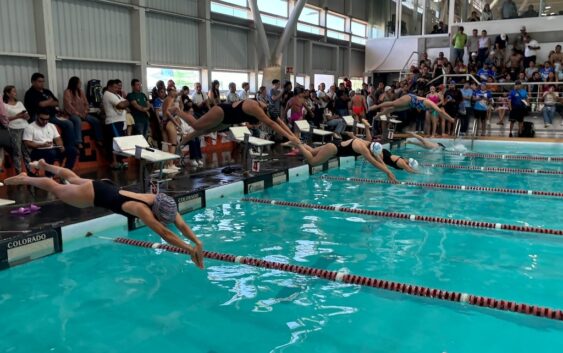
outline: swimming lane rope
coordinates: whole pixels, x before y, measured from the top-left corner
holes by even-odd
[[[538,161],[559,162],[563,162],[563,157],[551,156],[534,156],[520,155],[498,154],[477,153],[467,152],[444,151],[441,153],[448,155],[466,157],[472,158],[495,159],[515,160]],[[424,153],[419,151],[418,154],[422,154]]]
[[[554,175],[563,175],[563,171],[552,170],[530,169],[507,168],[501,167],[487,167],[471,166],[467,166],[448,164],[421,163],[420,165],[426,167],[438,168],[453,169],[468,170],[488,172],[498,173],[521,174],[531,174]]]
[[[458,185],[434,183],[408,182],[400,182],[399,184],[395,184],[387,180],[347,177],[342,177],[323,175],[320,179],[332,181],[349,181],[358,183],[379,184],[404,185],[411,186],[416,186],[426,188],[451,190],[474,191],[511,194],[544,196],[557,197],[563,197],[563,192],[542,191],[536,190],[524,190],[504,188],[474,186]]]
[[[467,227],[513,231],[518,232],[525,232],[545,234],[563,236],[563,230],[550,229],[535,227],[476,221],[419,215],[403,213],[349,208],[345,207],[304,203],[252,198],[242,198],[241,201],[255,203],[300,208],[316,209],[330,211],[337,211],[347,213],[389,218],[394,218],[420,222],[439,223]]]
[[[464,293],[437,289],[362,276],[296,265],[282,263],[247,257],[204,251],[203,254],[205,258],[219,261],[242,264],[257,267],[315,277],[331,281],[376,288],[383,290],[401,293],[405,295],[424,297],[436,300],[464,303],[469,305],[535,316],[555,320],[563,321],[563,311],[545,307],[520,303]],[[128,245],[146,248],[159,249],[177,253],[188,254],[186,250],[170,245],[116,237],[115,242]]]

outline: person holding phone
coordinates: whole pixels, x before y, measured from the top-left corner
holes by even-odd
[[[24,130],[22,138],[25,145],[30,151],[30,156],[32,160],[46,159],[47,163],[52,164],[56,161],[62,164],[65,159],[65,168],[71,169],[75,162],[76,158],[76,153],[66,153],[66,151],[59,133],[54,124],[49,122],[50,117],[48,112],[44,110],[39,110],[35,121],[27,126]],[[47,170],[47,176],[53,176]]]

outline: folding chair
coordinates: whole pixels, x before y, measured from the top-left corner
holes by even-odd
[[[325,137],[328,136],[332,136],[333,132],[320,129],[317,129],[310,125],[308,121],[306,120],[298,120],[300,121],[295,121],[295,124],[298,130],[304,133],[306,133],[310,134],[310,139],[312,143],[312,139],[313,135],[321,136],[322,140],[321,144],[325,144]]]

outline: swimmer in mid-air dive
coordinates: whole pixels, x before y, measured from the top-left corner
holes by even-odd
[[[409,134],[413,137],[419,141],[407,141],[408,144],[413,144],[428,150],[446,150],[446,146],[443,144],[438,142],[434,142],[428,139],[426,139],[413,132],[409,132],[408,134]]]
[[[383,111],[377,114],[377,116],[388,115],[395,111],[402,111],[410,109],[414,109],[421,111],[433,110],[438,113],[441,117],[450,122],[455,123],[455,120],[443,109],[437,106],[435,103],[428,99],[412,94],[407,94],[393,101],[380,103],[382,104],[372,106],[369,110],[372,111],[381,108],[385,109]]]
[[[42,159],[38,161],[30,163],[33,168],[49,172],[69,182],[69,184],[60,184],[47,177],[30,177],[25,173],[4,180],[5,185],[30,185],[49,192],[65,203],[78,208],[101,207],[122,215],[137,217],[147,226],[161,236],[166,242],[188,251],[192,260],[198,267],[203,269],[203,250],[202,243],[193,232],[177,211],[177,205],[174,199],[164,193],[152,194],[141,194],[120,189],[108,180],[95,180],[79,178],[72,170],[48,164]],[[188,245],[165,226],[173,222],[183,235],[195,244],[195,246]]]
[[[219,104],[213,107],[206,113],[198,119],[186,112],[176,111],[176,113],[183,117],[195,131],[188,134],[183,138],[183,142],[189,141],[196,137],[215,131],[227,128],[227,126],[245,123],[256,124],[263,123],[280,135],[285,137],[296,144],[299,140],[291,131],[281,126],[270,118],[265,112],[267,105],[261,102],[248,99],[240,102]]]
[[[313,166],[320,165],[334,157],[358,156],[362,156],[371,164],[385,173],[390,181],[397,183],[398,181],[394,175],[385,165],[382,159],[379,155],[381,151],[377,150],[377,146],[382,147],[378,142],[373,144],[370,131],[371,127],[366,119],[361,120],[366,126],[366,138],[362,139],[350,134],[353,138],[349,140],[329,143],[316,148],[313,148],[303,143],[299,142],[296,146],[301,152],[309,164]]]

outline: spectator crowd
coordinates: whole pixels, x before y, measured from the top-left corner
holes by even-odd
[[[34,172],[28,167],[31,160],[45,159],[49,164],[57,162],[72,169],[83,146],[82,123],[87,122],[91,126],[93,142],[107,153],[114,169],[122,169],[127,165],[112,153],[112,138],[134,134],[143,135],[152,145],[175,154],[187,147],[189,151],[189,165],[195,168],[203,166],[200,138],[196,138],[181,147],[182,137],[194,130],[177,112],[186,111],[198,118],[221,102],[232,103],[252,98],[265,104],[269,116],[299,133],[295,121],[306,119],[311,125],[332,131],[334,138],[339,139],[349,126],[344,117],[352,116],[357,122],[379,116],[369,107],[384,102],[393,101],[404,95],[413,94],[430,99],[459,122],[461,134],[467,133],[469,118],[476,118],[480,134],[484,135],[494,113],[498,114],[497,125],[504,125],[507,117],[510,123],[510,136],[525,136],[523,118],[532,110],[542,112],[546,129],[552,126],[555,115],[563,111],[559,94],[563,80],[563,55],[561,45],[556,45],[542,64],[537,62],[540,45],[523,26],[515,39],[503,34],[490,37],[487,32],[473,29],[471,35],[466,35],[462,26],[451,38],[452,60],[447,59],[442,52],[432,61],[425,52],[401,80],[388,84],[381,82],[374,85],[364,83],[352,90],[352,82],[346,78],[341,82],[328,87],[323,83],[306,87],[276,80],[268,91],[263,85],[253,95],[246,81],[238,91],[235,83],[230,83],[223,97],[219,81],[212,82],[209,92],[204,92],[200,83],[195,84],[192,91],[187,85],[177,89],[174,80],[158,81],[148,97],[144,92],[140,80],[132,79],[129,93],[125,92],[122,81],[118,79],[109,80],[104,87],[91,87],[89,81],[86,93],[79,77],[70,77],[62,102],[45,86],[45,77],[40,73],[32,74],[30,87],[25,93],[22,101],[15,87],[11,85],[4,87],[0,111],[0,169],[3,164],[4,151],[9,151],[15,172]],[[398,119],[418,132],[424,132],[431,137],[452,135],[456,125],[442,120],[436,112],[412,110],[396,112]],[[247,125],[255,137],[280,138],[261,125]],[[385,121],[375,121],[373,133],[382,135],[387,127]],[[458,75],[444,84],[443,76],[456,73]],[[170,163],[169,168],[180,168]],[[512,131],[517,122],[517,131]]]

